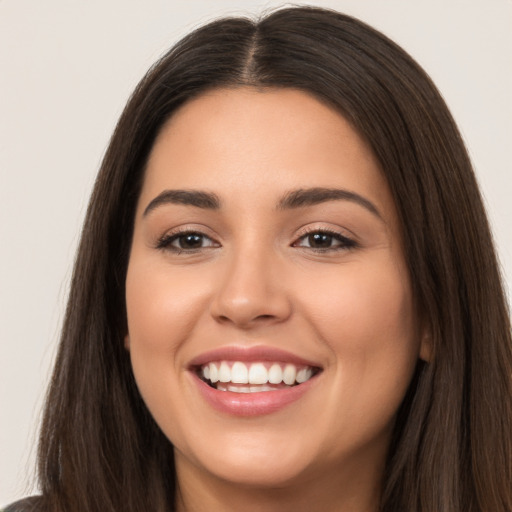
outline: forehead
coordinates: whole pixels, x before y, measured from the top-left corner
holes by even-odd
[[[207,189],[230,198],[246,196],[278,197],[288,190],[313,187],[335,187],[370,196],[385,209],[393,208],[386,181],[370,148],[340,113],[305,92],[292,89],[271,89],[261,90],[245,87],[234,89],[220,89],[208,92],[182,106],[163,127],[156,140],[148,161],[141,202],[148,201],[165,189]]]

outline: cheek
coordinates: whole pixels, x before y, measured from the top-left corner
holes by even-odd
[[[419,345],[412,296],[406,273],[393,264],[376,264],[349,268],[330,278],[328,295],[312,294],[308,303],[310,322],[315,326],[318,336],[329,346],[332,356],[330,370],[334,376],[335,381],[330,398],[333,411],[345,411],[339,418],[348,418],[364,432],[369,428],[378,430],[391,422],[404,396],[415,368],[418,357]]]
[[[131,257],[126,280],[126,301],[128,324],[128,335],[126,341],[136,382],[143,398],[155,419],[160,425],[174,423],[175,411],[179,411],[183,406],[184,397],[179,393],[172,391],[178,389],[185,369],[185,360],[182,349],[193,332],[206,307],[204,293],[198,281],[190,281],[191,275],[177,271],[171,272],[163,262],[139,258],[136,252]]]
[[[186,361],[183,350],[206,308],[204,286],[201,287],[201,276],[177,270],[171,271],[165,262],[140,257],[137,251],[132,251],[126,281],[126,301],[128,324],[127,348],[129,349],[133,373],[140,393],[153,418],[167,436],[175,442],[185,439],[184,425],[190,424],[185,418],[189,398],[183,390],[183,379],[185,375]]]
[[[133,257],[129,265],[126,283],[126,299],[130,345],[130,350],[135,345],[143,345],[146,351],[150,351],[171,353],[176,351],[193,330],[198,318],[203,312],[206,306],[206,299],[200,277],[183,272],[177,271],[172,272],[159,262],[155,264],[148,263],[138,264],[137,258]]]
[[[322,336],[336,353],[349,352],[360,353],[367,352],[394,351],[415,352],[416,324],[411,291],[406,272],[390,262],[386,265],[380,264],[353,266],[334,273],[328,280],[327,293],[315,293],[308,297],[311,321],[322,332]]]

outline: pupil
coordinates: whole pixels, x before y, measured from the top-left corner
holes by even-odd
[[[181,237],[180,238],[180,244],[181,248],[190,249],[197,248],[201,247],[202,241],[202,235],[196,234],[188,234]]]
[[[330,247],[332,243],[332,235],[322,233],[309,234],[308,241],[311,247],[322,248]]]

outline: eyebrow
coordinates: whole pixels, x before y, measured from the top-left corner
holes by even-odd
[[[343,200],[352,202],[363,207],[377,217],[382,220],[382,217],[379,211],[371,201],[356,193],[342,189],[317,187],[312,188],[292,190],[284,195],[277,204],[277,210],[284,210],[295,209],[320,204],[325,202]],[[218,210],[221,206],[221,202],[219,198],[216,194],[210,192],[195,190],[164,190],[150,202],[144,211],[143,216],[147,215],[152,211],[160,206],[167,204],[178,204],[211,210]]]
[[[178,204],[197,207],[203,209],[216,210],[220,208],[220,200],[217,195],[209,192],[192,190],[165,190],[150,202],[143,212],[143,216],[145,216],[158,207],[167,204]]]
[[[284,196],[279,202],[277,208],[281,210],[293,209],[320,204],[325,202],[341,200],[350,201],[363,207],[380,219],[383,219],[378,209],[373,203],[364,197],[356,193],[342,189],[317,187],[313,188],[292,190]]]

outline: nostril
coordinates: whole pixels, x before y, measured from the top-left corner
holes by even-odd
[[[275,318],[274,315],[266,314],[262,315],[258,315],[253,318],[248,319],[245,323],[252,323],[260,321],[266,321],[271,320]],[[220,315],[216,318],[222,323],[232,322],[232,319],[228,316],[224,315]]]
[[[272,315],[266,314],[264,315],[260,315],[255,318],[255,320],[261,319],[262,320],[271,319],[275,317]]]
[[[263,314],[261,315],[257,315],[253,317],[240,318],[234,319],[226,315],[219,315],[217,318],[219,322],[224,323],[248,324],[254,325],[262,322],[271,321],[277,318],[275,315],[267,314]]]

